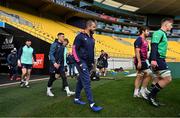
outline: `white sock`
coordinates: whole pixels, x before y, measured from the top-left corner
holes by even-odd
[[[66,86],[65,89],[68,94],[70,91],[68,86]]]
[[[51,87],[47,87],[47,88],[48,93],[51,89]]]
[[[141,93],[143,93],[145,92],[145,88],[143,87],[141,87],[141,91],[140,89]]]
[[[25,85],[28,85],[30,83],[27,81],[25,81]]]
[[[93,104],[90,104],[90,107],[93,107],[95,103],[91,103]]]
[[[137,95],[139,93],[139,89],[135,89],[134,91],[134,95]]]

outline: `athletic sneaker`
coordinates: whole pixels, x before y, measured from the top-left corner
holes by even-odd
[[[102,110],[103,108],[99,106],[96,106],[95,104],[91,107],[90,105],[91,110],[95,111],[93,112],[98,112]]]
[[[67,93],[68,98],[69,97],[73,95],[76,95],[74,94],[76,93],[71,91]]]
[[[149,95],[148,98],[149,101],[153,106],[158,107],[160,106],[158,102],[157,103],[156,98],[154,98]]]
[[[166,106],[166,104],[162,103],[156,98],[157,103],[158,101],[159,106]]]
[[[85,102],[84,102],[78,99],[74,99],[74,102],[75,104],[84,105],[87,103]]]
[[[151,92],[146,88],[145,89],[145,93],[148,94]]]
[[[20,87],[24,87],[25,83],[26,82],[21,81],[20,86]]]
[[[136,98],[141,98],[141,96],[138,92],[138,94],[134,94],[133,97]]]
[[[24,86],[27,88],[29,88],[30,87],[28,83],[27,85]]]
[[[24,86],[27,88],[31,87],[29,86],[29,82],[26,81]]]
[[[142,91],[139,92],[142,97],[143,98],[147,100],[148,100],[147,94],[144,92],[140,92]]]
[[[47,96],[54,97],[54,94],[50,91],[52,90],[47,90]]]

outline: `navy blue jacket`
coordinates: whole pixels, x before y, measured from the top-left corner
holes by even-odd
[[[58,42],[57,38],[54,43],[51,44],[49,53],[50,63],[50,72],[53,73],[56,71],[55,66],[54,68],[54,63],[60,64],[60,68],[58,69],[63,70],[64,68],[64,47],[62,43]]]
[[[73,45],[73,54],[75,61],[79,64],[83,62],[86,62],[88,65],[93,64],[94,64],[94,51],[95,41],[93,37],[88,35],[89,34],[83,33],[82,32],[78,34],[75,39]]]
[[[18,57],[16,52],[15,54],[11,53],[10,53],[7,58],[7,61],[8,65],[13,66],[17,66]]]

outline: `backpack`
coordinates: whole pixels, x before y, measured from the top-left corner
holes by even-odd
[[[103,68],[104,65],[104,61],[102,59],[98,58],[97,63],[97,68]]]
[[[99,75],[97,75],[99,74],[95,72],[97,71],[91,71],[90,76],[91,80],[94,81],[99,81],[100,79]]]

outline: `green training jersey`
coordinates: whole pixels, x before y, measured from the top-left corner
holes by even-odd
[[[32,64],[32,60],[33,54],[34,49],[31,47],[29,47],[25,45],[22,49],[21,62],[21,63],[26,64]]]
[[[160,29],[156,31],[155,31],[152,36],[151,43],[157,43],[158,45],[158,51],[160,58],[166,58],[167,51],[168,45],[168,40],[166,32]]]

